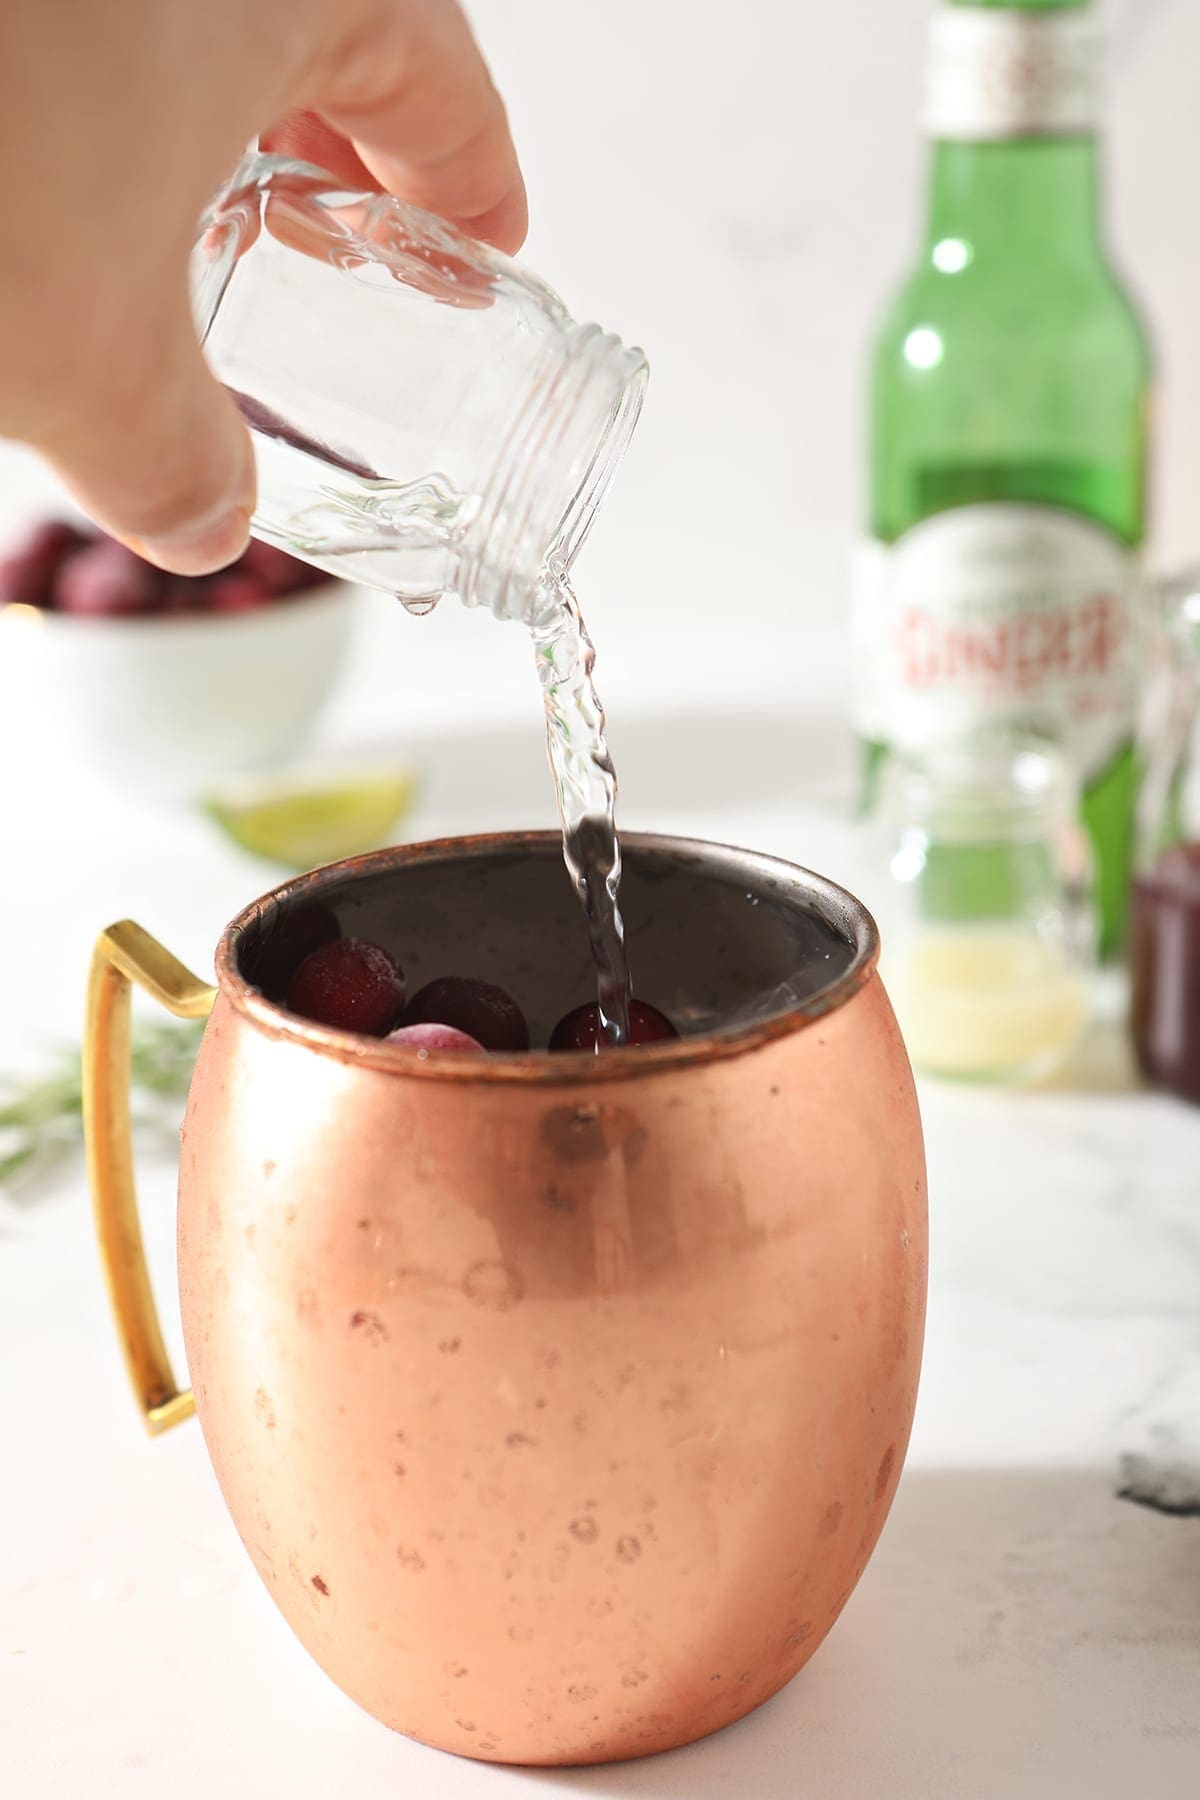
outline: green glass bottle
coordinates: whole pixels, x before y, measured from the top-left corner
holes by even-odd
[[[1006,726],[1052,735],[1065,747],[1082,785],[1082,811],[1095,851],[1103,949],[1111,954],[1122,942],[1127,904],[1137,772],[1135,749],[1137,548],[1143,536],[1149,351],[1136,311],[1107,257],[1100,229],[1097,128],[1101,89],[1101,50],[1089,0],[944,0],[934,15],[925,124],[933,142],[928,232],[915,269],[893,302],[876,342],[871,388],[870,531],[856,592],[856,723],[866,747],[868,799],[888,747],[934,755],[939,744]]]

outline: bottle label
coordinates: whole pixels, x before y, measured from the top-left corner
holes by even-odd
[[[1100,772],[1132,734],[1136,699],[1135,601],[1138,563],[1132,551],[1107,530],[1070,512],[1036,505],[986,504],[960,507],[925,520],[889,547],[872,541],[864,549],[855,592],[856,727],[863,738],[918,754],[995,726],[1043,732],[1065,746],[1083,780]]]
[[[928,135],[941,140],[974,141],[1045,135],[1071,135],[1091,132],[1098,126],[1101,103],[1101,34],[1091,10],[1072,9],[1042,13],[1014,10],[942,5],[932,19],[923,123]]]

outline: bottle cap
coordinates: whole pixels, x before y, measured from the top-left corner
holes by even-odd
[[[1102,34],[1092,10],[1078,8],[1032,12],[1024,9],[943,4],[934,13],[931,26],[923,125],[928,135],[943,141],[983,141],[1034,136],[1071,136],[1091,133],[1098,126],[1102,96]]]

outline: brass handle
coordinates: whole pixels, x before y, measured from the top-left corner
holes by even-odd
[[[147,1271],[135,1188],[130,1105],[131,984],[135,982],[173,1014],[182,1018],[206,1018],[217,990],[201,981],[137,924],[124,920],[103,931],[96,944],[89,974],[82,1065],[83,1125],[94,1220],[107,1286],[128,1373],[148,1430],[155,1435],[190,1417],[195,1409],[192,1391],[177,1385],[163,1338]]]

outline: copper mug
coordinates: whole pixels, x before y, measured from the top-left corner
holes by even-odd
[[[536,1043],[559,1012],[588,994],[592,972],[557,838],[533,833],[393,849],[301,877],[249,906],[222,935],[211,989],[128,922],[102,935],[93,966],[85,1063],[87,1144],[99,1237],[129,1372],[151,1432],[197,1412],[222,1492],[260,1576],[315,1661],[371,1714],[412,1738],[481,1760],[541,1764],[604,1762],[680,1746],[740,1718],[787,1683],[823,1640],[866,1566],[896,1489],[913,1416],[923,1330],[926,1260],[925,1174],[918,1112],[906,1055],[876,969],[877,933],[863,906],[827,881],[767,857],[687,840],[630,835],[623,891],[640,989],[694,1036],[610,1054],[438,1059],[304,1022],[277,1003],[298,956],[337,929],[379,939],[400,955],[411,985],[446,971],[491,976],[527,1003]],[[186,1017],[209,1014],[183,1123],[178,1215],[179,1281],[191,1393],[175,1385],[147,1281],[132,1181],[127,1084],[130,982]]]

